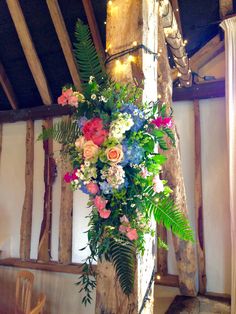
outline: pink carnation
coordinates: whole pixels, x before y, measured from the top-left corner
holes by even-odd
[[[111,210],[103,209],[98,211],[101,218],[107,219],[110,215],[111,214]]]
[[[86,122],[83,127],[82,131],[86,140],[92,140],[96,145],[100,146],[105,140],[108,134],[108,131],[104,130],[103,127],[103,122],[101,118],[96,117]]]
[[[72,173],[67,172],[64,176],[64,181],[67,183],[69,183],[74,180],[78,179],[77,173],[77,169],[75,168]]]
[[[103,210],[103,208],[104,210],[108,201],[104,199],[104,198],[100,196],[96,196],[94,200],[94,204],[98,210],[99,211]]]
[[[126,236],[130,239],[128,240],[134,241],[132,240],[137,240],[138,238],[137,230],[135,229],[129,228],[128,233],[127,231]]]
[[[98,193],[99,192],[99,188],[97,184],[92,182],[91,182],[87,184],[86,187],[89,193],[94,194],[94,195]]]

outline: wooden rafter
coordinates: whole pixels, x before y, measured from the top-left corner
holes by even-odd
[[[96,20],[94,12],[92,5],[91,0],[82,0],[84,8],[87,18],[89,26],[92,36],[95,47],[102,60],[105,60],[105,56],[104,49],[101,38],[98,26]]]
[[[63,17],[57,0],[46,0],[49,11],[56,31],[59,40],[66,60],[72,79],[75,86],[78,90],[81,90],[81,83],[75,59],[73,53],[72,45],[69,37]]]
[[[9,102],[10,102],[12,109],[16,109],[18,108],[18,104],[14,91],[10,82],[3,66],[1,62],[0,65],[0,84],[1,84],[4,91],[7,97]]]
[[[220,16],[221,18],[225,18],[227,15],[232,14],[233,10],[233,0],[219,0],[220,8]]]
[[[182,28],[181,20],[180,15],[179,5],[178,0],[171,0],[172,8],[175,15],[176,20],[179,28],[179,30],[181,34],[182,35],[183,35]]]
[[[24,17],[20,4],[18,0],[6,0],[7,5],[14,24],[25,55],[27,61],[41,97],[44,104],[49,105],[52,103],[52,99],[50,93],[48,85],[42,66],[33,43],[29,30]]]

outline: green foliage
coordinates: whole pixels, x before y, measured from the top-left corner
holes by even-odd
[[[75,36],[76,38],[76,43],[74,44],[75,48],[74,52],[78,66],[78,70],[80,75],[81,80],[86,84],[90,81],[90,76],[93,76],[98,84],[103,84],[106,80],[107,76],[103,69],[101,65],[101,61],[94,46],[90,33],[88,26],[83,24],[79,19],[76,24]]]
[[[173,233],[177,235],[180,238],[187,241],[194,241],[193,233],[188,221],[185,217],[183,213],[178,208],[175,204],[173,198],[167,197],[163,194],[158,194],[153,191],[152,187],[147,187],[145,190],[145,198],[143,201],[150,214],[153,214],[156,221],[164,225],[167,229],[171,229]]]
[[[77,138],[79,133],[79,129],[77,123],[69,118],[60,121],[54,124],[52,128],[44,129],[43,130],[41,134],[39,135],[38,140],[46,140],[50,138],[54,139],[55,140],[59,143],[65,145],[72,143],[74,143]]]
[[[124,238],[123,240],[122,238],[118,240],[114,239],[111,240],[109,254],[116,270],[117,276],[119,280],[122,290],[126,295],[129,295],[133,290],[134,282],[135,264],[136,248],[134,242],[129,241],[129,240]]]

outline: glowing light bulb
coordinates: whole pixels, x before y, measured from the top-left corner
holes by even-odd
[[[161,99],[162,95],[161,97],[161,94],[158,94],[158,99]]]
[[[157,275],[156,279],[159,280],[161,279],[161,276],[159,275]]]
[[[112,0],[109,0],[108,2],[108,6],[109,4],[111,7],[112,3],[113,5]]]
[[[137,46],[137,41],[134,41],[133,44],[133,46]]]
[[[178,71],[177,77],[181,77],[183,75],[179,72]]]
[[[128,60],[130,62],[134,62],[135,61],[135,57],[133,55],[129,55]]]

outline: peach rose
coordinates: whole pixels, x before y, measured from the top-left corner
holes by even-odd
[[[84,146],[83,147],[84,150],[83,153],[84,158],[88,160],[92,159],[98,155],[98,153],[99,147],[93,143],[94,142],[90,140],[90,141],[85,142]]]
[[[107,148],[105,152],[106,152],[107,159],[111,162],[114,163],[118,163],[122,161],[124,155],[122,149],[122,147],[120,146],[114,146],[116,147]]]
[[[75,145],[78,150],[82,150],[85,143],[85,139],[84,136],[81,136],[76,140]]]

